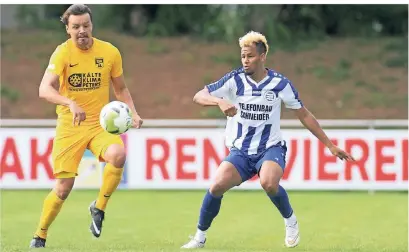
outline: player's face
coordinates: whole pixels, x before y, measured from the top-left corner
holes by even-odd
[[[244,70],[246,74],[251,75],[258,70],[264,68],[265,57],[266,58],[264,53],[260,54],[259,54],[255,45],[253,43],[253,45],[241,48],[241,59]]]
[[[70,15],[68,20],[68,24],[66,27],[67,33],[68,33],[79,48],[86,49],[90,43],[91,42],[92,34],[92,24],[90,16],[87,12],[86,14],[78,15]]]

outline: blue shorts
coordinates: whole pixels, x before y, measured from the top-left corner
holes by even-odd
[[[242,183],[250,179],[257,174],[258,174],[261,168],[264,161],[273,161],[279,164],[284,171],[286,163],[286,156],[287,148],[284,140],[284,144],[279,143],[270,147],[264,151],[260,153],[252,155],[247,155],[240,150],[234,147],[231,149],[229,155],[223,160],[229,162],[233,164],[238,171],[242,179]]]

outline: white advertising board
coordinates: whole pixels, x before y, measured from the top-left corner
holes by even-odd
[[[357,161],[350,163],[336,159],[308,130],[294,130],[286,129],[282,131],[287,143],[287,163],[281,184],[287,189],[314,190],[408,190],[408,139],[406,130],[326,130],[327,135],[340,147],[353,154]],[[148,129],[132,130],[123,136],[127,147],[127,162],[121,188],[140,189],[205,189],[210,185],[218,165],[228,153],[224,143],[224,129],[159,129]],[[14,129],[2,128],[0,139],[1,168],[0,173],[0,182],[1,188],[25,189],[50,188],[54,185],[52,170],[51,153],[55,129]],[[76,182],[75,188],[99,188],[103,165],[87,150],[79,167],[79,176]],[[242,184],[238,189],[261,189],[257,176]]]

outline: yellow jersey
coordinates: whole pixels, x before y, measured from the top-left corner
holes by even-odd
[[[64,96],[76,102],[86,113],[86,120],[80,123],[82,125],[94,125],[99,123],[99,115],[102,107],[109,102],[109,94],[111,79],[123,75],[122,58],[118,49],[110,43],[94,38],[93,39],[93,44],[91,48],[87,50],[81,50],[69,39],[57,47],[50,59],[47,71],[58,75],[60,84],[59,93]],[[56,112],[58,116],[59,124],[72,124],[72,114],[67,106],[57,105]]]

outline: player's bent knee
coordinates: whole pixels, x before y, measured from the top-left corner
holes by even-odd
[[[265,192],[270,195],[274,195],[277,194],[279,186],[278,184],[272,181],[261,181],[261,185]]]
[[[215,183],[210,186],[209,191],[213,196],[218,197],[222,196],[228,189],[227,187],[222,184],[218,183]]]
[[[61,200],[66,200],[69,195],[73,187],[75,180],[75,178],[66,178],[62,179],[57,179],[57,182],[55,187],[54,190],[56,194]]]
[[[118,168],[122,168],[125,164],[126,160],[126,153],[124,147],[121,145],[116,144],[109,146],[106,152],[105,151],[105,155],[104,159],[109,163]]]
[[[62,200],[63,200],[67,199],[71,191],[70,189],[62,188],[57,188],[59,189],[55,189],[55,190],[57,197],[61,199]]]
[[[260,171],[259,172],[260,179],[260,183],[265,192],[269,194],[270,195],[275,195],[278,191],[279,186],[279,182],[283,174],[283,171],[279,164],[273,161],[265,161],[262,166]]]
[[[215,196],[221,196],[226,192],[232,188],[232,187],[240,185],[242,181],[241,177],[234,165],[228,162],[223,162],[219,167],[217,170],[215,181],[211,186],[209,189],[210,193]]]
[[[115,161],[112,163],[115,167],[119,168],[123,168],[125,164],[126,160],[126,154],[124,150],[123,150],[119,152],[118,152],[115,157]]]

